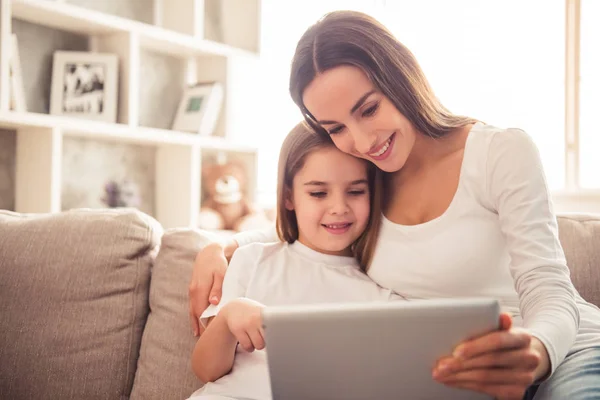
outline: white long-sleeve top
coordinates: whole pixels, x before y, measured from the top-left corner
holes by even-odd
[[[558,228],[537,147],[526,133],[517,129],[502,129],[478,123],[472,129],[466,142],[457,191],[448,209],[439,217],[422,224],[409,226],[394,223],[384,217],[377,246],[368,275],[376,282],[409,299],[453,298],[482,296],[498,298],[504,310],[512,314],[515,326],[522,326],[543,343],[548,351],[552,373],[569,352],[592,346],[600,346],[600,310],[582,299],[571,283],[565,258],[558,236]],[[240,245],[253,241],[273,241],[276,237],[273,231],[241,233],[234,237]]]

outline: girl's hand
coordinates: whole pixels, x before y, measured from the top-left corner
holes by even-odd
[[[452,356],[439,360],[433,372],[433,377],[439,382],[449,386],[485,393],[501,400],[521,400],[526,390],[537,379],[547,374],[549,367],[548,354],[541,342],[526,332],[511,328],[512,320],[509,315],[503,313],[500,318],[500,329],[481,337],[466,341],[457,347]]]
[[[195,261],[191,280],[189,286],[189,309],[190,321],[194,336],[198,336],[204,330],[199,322],[199,318],[210,304],[219,304],[223,282],[228,263],[228,259],[237,247],[237,243],[233,242],[225,247],[218,243],[212,243],[204,247],[197,255]]]
[[[262,326],[262,310],[265,306],[253,300],[245,298],[240,298],[230,302],[221,310],[230,331],[237,340],[240,346],[246,351],[251,352],[255,350],[261,350],[265,348],[264,332]]]

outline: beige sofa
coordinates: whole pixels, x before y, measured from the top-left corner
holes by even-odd
[[[188,322],[187,286],[196,252],[209,239],[208,234],[185,229],[164,232],[154,219],[133,210],[76,210],[54,215],[22,215],[0,211],[0,302],[2,309],[0,324],[0,399],[184,399],[202,384],[191,373],[189,358],[195,341]],[[600,216],[561,216],[559,220],[561,240],[565,249],[575,284],[586,299],[600,305]]]

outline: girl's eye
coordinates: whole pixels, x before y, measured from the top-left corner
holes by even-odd
[[[366,190],[353,190],[349,191],[349,194],[353,196],[360,196],[365,194],[366,192]]]
[[[332,135],[339,133],[343,130],[343,126],[340,125],[333,128],[328,131],[329,134]]]
[[[363,117],[368,117],[373,116],[376,112],[379,106],[379,103],[377,103],[364,110],[364,111],[362,114]]]
[[[326,194],[325,192],[312,192],[311,191],[310,196],[318,198],[323,198],[327,195]]]

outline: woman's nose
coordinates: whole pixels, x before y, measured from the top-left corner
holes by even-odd
[[[364,131],[359,130],[355,130],[351,135],[354,142],[354,146],[355,150],[361,154],[367,155],[371,151],[376,144],[376,135],[373,135]]]

